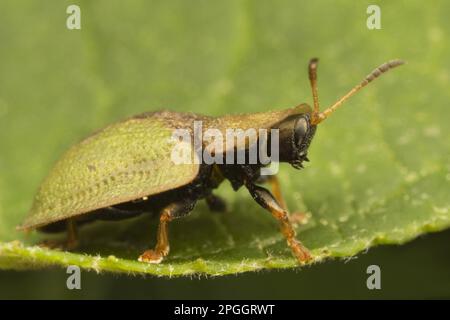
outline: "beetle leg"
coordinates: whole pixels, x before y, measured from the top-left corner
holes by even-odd
[[[206,204],[207,202],[208,207],[211,211],[218,212],[225,212],[227,208],[227,207],[226,203],[224,199],[218,196],[211,193],[205,198]]]
[[[250,183],[246,183],[246,186],[252,196],[257,203],[265,209],[272,213],[272,214],[279,222],[281,231],[285,237],[293,253],[296,257],[300,263],[302,263],[311,259],[311,256],[307,248],[302,245],[300,241],[295,238],[296,233],[289,219],[287,211],[280,205],[272,194],[268,190],[264,188]]]
[[[278,177],[275,175],[271,175],[269,176],[268,177],[268,182],[270,186],[274,196],[277,201],[283,209],[287,210],[287,206],[281,191],[281,186]]]
[[[261,176],[257,181],[257,183],[269,183],[273,194],[275,198],[282,208],[289,212],[290,221],[295,225],[307,223],[308,217],[304,212],[290,212],[289,211],[281,191],[281,186],[278,177],[275,175],[268,176]]]
[[[38,244],[41,247],[49,249],[66,250],[71,250],[75,249],[78,245],[77,229],[76,222],[74,218],[70,219],[67,219],[65,222],[67,232],[67,236],[66,240],[45,240]]]
[[[162,212],[160,216],[158,229],[157,234],[157,241],[156,245],[154,249],[147,250],[137,259],[142,262],[153,263],[157,264],[161,262],[164,257],[168,255],[170,249],[168,235],[168,223],[175,218],[178,218],[187,214],[192,210],[197,200],[188,200],[188,201],[172,203],[162,210]]]
[[[281,189],[281,185],[280,185],[278,177],[275,175],[263,175],[265,176],[260,176],[256,181],[256,183],[260,184],[264,184],[268,183],[269,184],[272,191],[273,195],[282,208],[287,209],[286,203],[283,196],[282,197]]]
[[[146,250],[143,254],[139,255],[141,256],[137,259],[142,262],[155,263],[160,263],[163,259],[169,252],[170,247],[168,237],[168,222],[172,220],[171,213],[171,209],[167,208],[163,210],[161,215],[157,233],[157,244],[153,250]]]
[[[275,198],[281,206],[284,209],[289,212],[290,221],[295,225],[301,224],[302,225],[307,223],[308,219],[307,215],[303,212],[298,211],[294,212],[290,212],[289,211],[281,191],[281,185],[280,185],[278,177],[274,175],[270,175],[268,181],[270,185]]]
[[[66,248],[69,250],[71,250],[77,247],[78,245],[78,238],[77,227],[75,219],[68,219],[67,222],[67,241]]]

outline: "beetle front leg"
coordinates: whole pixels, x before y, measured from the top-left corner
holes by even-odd
[[[270,189],[272,190],[273,195],[277,201],[283,209],[287,210],[287,206],[281,191],[281,186],[278,177],[275,175],[267,175],[265,176],[261,176],[257,182],[260,183],[267,183],[270,185]]]
[[[308,221],[306,214],[303,212],[290,212],[289,211],[285,200],[282,194],[281,190],[281,186],[278,177],[275,175],[270,175],[268,176],[261,176],[257,181],[257,183],[268,183],[273,194],[275,198],[278,202],[282,208],[289,212],[289,213],[290,220],[294,223],[294,225],[300,224],[304,224]]]
[[[192,210],[196,202],[195,200],[189,200],[181,202],[173,203],[164,208],[160,216],[158,229],[157,234],[157,241],[156,245],[154,249],[146,250],[138,259],[139,261],[144,262],[157,264],[161,262],[164,257],[168,255],[170,249],[168,235],[168,224],[172,219],[178,218],[187,214]]]
[[[278,177],[275,175],[263,175],[265,176],[260,176],[256,181],[256,183],[261,184],[269,184],[270,188],[272,191],[274,197],[281,207],[287,211],[289,211],[288,210],[285,199],[284,198],[281,191],[281,186]]]
[[[266,189],[262,187],[252,184],[248,183],[246,186],[255,201],[265,209],[272,213],[272,214],[279,222],[281,231],[285,237],[293,253],[296,257],[300,263],[302,263],[311,259],[311,256],[307,248],[302,245],[300,241],[295,238],[296,234],[288,215],[287,211],[280,205],[272,194]]]

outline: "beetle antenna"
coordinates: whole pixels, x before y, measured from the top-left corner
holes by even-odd
[[[316,106],[314,106],[314,110],[313,115],[311,122],[312,124],[316,125],[324,120],[332,113],[343,104],[346,100],[352,96],[361,89],[387,71],[401,65],[405,63],[404,61],[396,59],[387,62],[381,65],[371,72],[361,83],[357,85],[353,88],[346,94],[337,101],[331,106],[322,112],[316,114]],[[313,98],[314,96],[314,88],[313,90]],[[311,78],[311,71],[310,76]]]
[[[320,113],[319,106],[318,94],[317,79],[317,73],[318,59],[316,58],[312,58],[309,63],[308,70],[309,78],[312,91],[313,100],[314,108],[312,117],[313,119],[317,118]]]

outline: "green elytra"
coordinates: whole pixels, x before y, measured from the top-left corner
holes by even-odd
[[[184,215],[190,211],[197,200],[204,198],[209,202],[211,190],[217,186],[211,186],[212,176],[221,175],[219,183],[225,179],[230,180],[235,189],[244,185],[259,204],[273,214],[280,222],[281,229],[299,262],[303,262],[311,258],[307,250],[295,238],[295,232],[290,224],[277,180],[271,179],[274,195],[255,184],[260,177],[258,171],[241,166],[230,169],[226,167],[214,165],[207,173],[207,178],[203,177],[205,169],[203,164],[195,163],[174,165],[171,159],[173,144],[171,139],[174,129],[183,129],[192,130],[194,121],[202,121],[204,131],[209,128],[219,129],[224,135],[227,128],[238,128],[244,130],[252,128],[289,130],[285,135],[282,131],[280,137],[298,135],[300,122],[307,128],[302,130],[302,140],[286,143],[290,155],[279,160],[291,163],[294,167],[301,166],[301,162],[307,160],[306,152],[317,125],[325,119],[347,99],[382,73],[403,63],[399,60],[392,60],[378,67],[361,82],[325,111],[319,112],[318,98],[316,81],[317,59],[312,59],[309,65],[309,76],[313,92],[314,110],[306,104],[284,110],[238,115],[229,115],[221,117],[210,117],[198,114],[163,111],[142,114],[111,125],[83,140],[69,149],[57,162],[39,188],[28,216],[18,229],[27,230],[39,228],[65,221],[70,222],[69,231],[73,230],[76,221],[93,212],[98,212],[106,208],[126,212],[116,206],[145,199],[145,209],[163,203],[160,209],[160,227],[158,231],[157,245],[154,250],[148,250],[140,257],[140,261],[159,263],[168,253],[167,222],[176,217]],[[209,186],[192,192],[190,185],[201,183]],[[180,201],[173,196],[179,189]],[[192,193],[199,193],[198,198],[192,199]],[[294,153],[290,148],[293,143],[297,148]],[[203,180],[198,180],[201,174]]]

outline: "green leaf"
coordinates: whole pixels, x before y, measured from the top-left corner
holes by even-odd
[[[197,1],[195,5],[185,1],[130,1],[125,5],[120,1],[81,1],[82,30],[67,30],[65,25],[67,1],[40,2],[11,0],[0,3],[0,38],[3,49],[0,54],[0,269],[23,269],[74,264],[93,270],[170,276],[200,273],[219,275],[270,268],[295,268],[296,263],[270,215],[258,207],[244,190],[234,193],[226,182],[218,192],[229,201],[229,213],[211,214],[201,202],[188,218],[170,224],[171,254],[161,265],[150,265],[135,261],[141,252],[154,244],[156,221],[147,217],[122,222],[94,223],[81,230],[81,247],[74,253],[39,248],[35,244],[49,236],[17,232],[15,228],[25,217],[39,183],[63,151],[94,130],[132,114],[164,108],[216,115],[283,108],[312,101],[305,67],[310,57],[320,56],[319,93],[323,109],[343,94],[378,64],[393,58],[403,58],[407,65],[391,72],[366,88],[320,126],[310,149],[310,162],[302,172],[283,164],[280,176],[290,210],[307,212],[308,222],[298,227],[298,236],[312,251],[315,262],[334,257],[350,257],[377,244],[401,244],[425,233],[442,230],[450,226],[449,197],[449,153],[448,110],[450,73],[449,21],[445,14],[450,10],[449,2],[439,1],[424,7],[422,1],[378,1],[382,12],[382,30],[369,30],[366,26],[368,1],[319,1],[304,3],[297,1]]]

